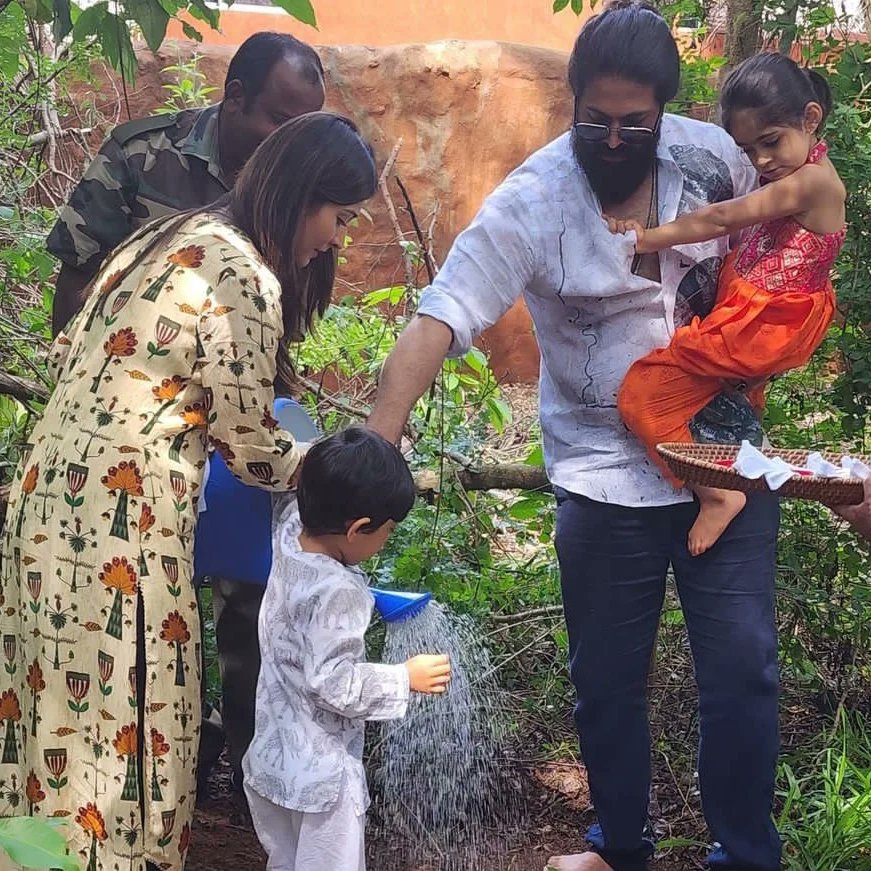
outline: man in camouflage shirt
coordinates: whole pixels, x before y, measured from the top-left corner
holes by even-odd
[[[225,196],[239,172],[260,142],[287,120],[323,107],[325,96],[322,64],[315,50],[289,35],[264,32],[253,35],[241,46],[229,65],[221,104],[134,120],[115,128],[73,192],[49,236],[48,248],[62,263],[56,287],[53,314],[53,333],[59,333],[82,307],[87,286],[111,251],[142,225],[158,217],[207,205]],[[241,759],[253,735],[255,694],[259,665],[257,622],[263,588],[255,583],[244,583],[211,577],[217,641],[222,681],[222,718],[236,785],[241,789]],[[224,737],[207,718],[203,724],[198,778],[202,787],[222,747]]]
[[[62,262],[53,307],[53,334],[63,329],[82,306],[82,293],[112,249],[145,223],[167,214],[205,206],[221,198],[232,186],[239,171],[262,140],[286,120],[324,107],[323,68],[315,50],[289,35],[265,32],[252,35],[240,48],[228,67],[223,102],[214,106],[137,119],[115,128],[83,175],[48,238],[48,250]]]

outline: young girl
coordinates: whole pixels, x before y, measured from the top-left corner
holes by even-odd
[[[818,136],[831,106],[831,92],[825,80],[816,72],[802,69],[786,55],[760,54],[742,63],[729,76],[720,98],[724,126],[760,173],[761,188],[747,196],[698,209],[662,226],[646,229],[635,223],[607,219],[613,233],[636,232],[636,252],[642,254],[728,235],[752,227],[721,268],[716,305],[708,316],[677,329],[669,346],[651,353],[631,366],[618,394],[618,408],[625,423],[647,446],[650,454],[676,486],[681,486],[655,451],[659,442],[693,442],[689,421],[730,384],[746,390],[757,415],[764,406],[764,383],[773,376],[806,364],[826,334],[836,306],[829,273],[845,237],[845,189]],[[696,556],[710,548],[746,503],[744,493],[694,486],[701,512],[689,534],[689,551]]]
[[[357,564],[379,553],[395,527],[410,511],[416,494],[411,474],[399,450],[374,432],[353,426],[312,446],[302,465],[297,496],[277,510],[273,522],[273,563],[259,618],[261,665],[257,687],[255,736],[243,760],[244,786],[256,832],[268,857],[266,871],[364,871],[364,821],[369,798],[362,761],[365,721],[402,718],[405,714],[410,692],[443,693],[451,677],[451,667],[447,655],[420,655],[398,665],[366,662],[364,635],[373,612],[373,596]]]

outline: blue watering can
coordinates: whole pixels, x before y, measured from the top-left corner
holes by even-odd
[[[209,474],[204,493],[206,509],[199,515],[194,548],[194,583],[201,583],[206,576],[218,576],[237,582],[265,586],[271,569],[272,553],[271,531],[272,509],[272,494],[268,491],[242,484],[229,470],[219,454],[213,451],[209,456]],[[377,611],[386,622],[397,622],[417,615],[431,598],[430,592],[414,593],[373,589]],[[281,397],[275,399],[273,414],[281,428],[291,433],[297,441],[311,442],[320,436],[316,424],[303,408],[293,400]]]

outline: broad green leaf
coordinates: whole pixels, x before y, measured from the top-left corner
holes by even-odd
[[[184,34],[189,38],[199,42],[203,42],[203,36],[200,31],[199,31],[189,23],[185,21],[181,22]]]
[[[157,52],[165,36],[168,23],[170,19],[169,15],[157,0],[126,0],[125,7],[128,14],[140,27],[147,44],[151,50]]]
[[[54,16],[54,10],[52,0],[21,0],[23,8],[27,15],[33,19],[38,23],[48,23],[52,21]]]
[[[503,399],[491,396],[487,400],[488,415],[492,426],[499,432],[504,431],[505,426],[512,421],[512,413],[509,405]]]
[[[569,0],[554,0],[553,5],[553,12],[557,13],[565,9],[569,5]]]
[[[70,0],[53,0],[53,34],[56,45],[58,44],[72,31],[73,27],[71,12]]]
[[[363,305],[367,307],[374,306],[386,301],[392,305],[396,305],[401,301],[405,291],[405,286],[394,286],[372,291],[364,295],[362,299]]]
[[[0,850],[4,850],[12,861],[27,868],[38,869],[61,869],[61,871],[82,871],[78,861],[72,856],[66,854],[66,843],[64,837],[52,826],[41,820],[28,817],[15,817],[0,820]]]
[[[11,3],[3,10],[3,14],[0,18],[0,74],[9,79],[14,79],[21,64],[21,47],[26,41],[25,29],[27,21],[24,11],[17,3]]]
[[[551,498],[547,496],[543,498],[539,494],[535,494],[530,496],[521,498],[511,505],[508,512],[511,517],[516,520],[530,520],[538,516],[539,512],[543,509],[551,509]]]
[[[571,0],[571,6],[572,10],[576,15],[580,15],[583,10],[583,0]]]
[[[19,69],[21,57],[19,47],[23,40],[23,36],[18,40],[4,35],[0,35],[0,73],[5,78],[10,80],[15,79]],[[6,9],[13,9],[18,8],[14,4]]]
[[[488,364],[486,355],[478,348],[473,347],[463,358],[463,362],[473,371],[479,375],[485,374]]]
[[[77,41],[83,40],[89,36],[100,33],[104,25],[104,20],[108,12],[108,3],[104,0],[83,10],[76,20],[73,31],[73,39]]]
[[[310,0],[274,0],[274,3],[296,19],[317,29],[316,17],[314,9]]]
[[[104,55],[113,67],[128,81],[133,81],[137,70],[137,63],[130,36],[129,29],[126,22],[116,15],[107,12],[104,19],[101,39]]]
[[[544,464],[543,449],[540,441],[531,451],[524,461],[526,464],[534,466],[543,466]]]
[[[188,11],[193,17],[209,24],[213,29],[217,29],[219,25],[219,10],[213,9],[206,5],[205,0],[190,0]]]

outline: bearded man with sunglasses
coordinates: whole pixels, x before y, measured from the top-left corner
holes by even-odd
[[[771,815],[778,744],[778,685],[774,595],[775,548],[780,509],[774,496],[753,496],[714,548],[694,559],[687,551],[687,533],[698,511],[690,496],[665,483],[618,415],[616,393],[631,362],[667,343],[675,328],[707,313],[714,302],[717,274],[731,241],[721,239],[636,258],[632,240],[609,234],[602,213],[651,225],[702,206],[748,193],[756,183],[750,163],[721,128],[663,112],[679,85],[679,56],[668,25],[652,7],[638,0],[617,0],[585,24],[571,55],[568,74],[576,108],[573,129],[532,156],[499,186],[455,243],[441,271],[385,364],[370,427],[396,441],[413,404],[431,384],[446,355],[460,355],[522,295],[532,315],[541,352],[540,405],[545,461],[557,500],[556,546],[569,639],[571,676],[577,692],[575,720],[599,823],[587,832],[588,852],[551,859],[550,866],[570,871],[645,871],[653,848],[649,824],[650,742],[647,714],[647,677],[669,569],[673,571],[688,630],[700,698],[699,786],[713,846],[707,861],[712,868],[772,871],[780,866],[780,843]],[[728,440],[731,413],[741,404],[724,393],[694,422],[700,439]]]

